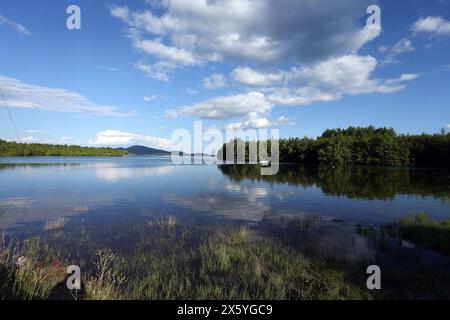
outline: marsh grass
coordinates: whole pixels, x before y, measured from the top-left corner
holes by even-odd
[[[83,298],[90,300],[106,300],[121,299],[120,291],[125,280],[125,276],[117,271],[114,265],[119,256],[110,250],[99,250],[96,254],[96,258],[94,263],[96,274],[87,279],[86,284],[86,296]]]
[[[67,222],[67,220],[65,217],[61,217],[55,220],[51,220],[47,221],[43,228],[43,231],[46,232],[59,231],[63,230]]]
[[[300,234],[318,226],[292,221],[283,222],[276,234],[266,234],[262,228],[231,225],[217,227],[189,226],[177,223],[176,219],[158,219],[128,231],[134,233],[137,241],[132,248],[126,247],[116,252],[106,249],[100,250],[88,243],[91,249],[87,254],[74,259],[65,251],[60,249],[61,239],[52,237],[33,238],[21,243],[17,241],[0,241],[0,299],[87,299],[94,300],[117,299],[371,299],[403,299],[444,298],[450,295],[449,263],[440,258],[435,261],[415,247],[403,247],[399,241],[391,237],[391,233],[401,234],[412,227],[425,226],[432,232],[447,231],[447,223],[434,222],[423,216],[403,220],[388,226],[357,226],[355,232],[364,236],[376,251],[376,255],[371,258],[351,262],[337,259],[325,253],[320,254],[304,249],[298,243],[304,241]],[[367,290],[365,286],[367,265],[378,264],[383,270],[383,290],[375,293]],[[71,264],[80,265],[82,272],[82,290],[75,295],[65,287],[66,267]],[[439,244],[430,240],[434,235],[428,233],[425,241],[420,233],[407,233],[409,241],[436,248]]]
[[[0,290],[2,298],[23,299],[44,299],[48,298],[52,290],[65,276],[65,268],[66,262],[60,259],[61,253],[55,251],[47,245],[43,245],[39,238],[32,238],[27,240],[23,243],[23,247],[19,250],[10,246],[6,249],[4,246],[0,255],[2,257],[0,261],[0,278],[4,282],[0,281]]]
[[[246,227],[236,229],[232,228],[211,234],[196,246],[187,246],[183,234],[187,231],[180,231],[180,237],[166,238],[167,244],[171,246],[170,254],[165,250],[160,251],[150,246],[143,246],[134,252],[115,253],[110,250],[101,250],[95,253],[87,265],[93,265],[89,272],[83,266],[82,277],[83,290],[76,298],[97,300],[110,299],[366,299],[372,296],[348,280],[346,273],[341,270],[334,270],[325,264],[305,257],[297,250],[274,240],[263,240],[251,236],[253,231]],[[69,259],[55,258],[61,256],[58,252],[46,247],[38,238],[23,245],[21,255],[27,258],[27,263],[18,268],[13,262],[0,264],[3,269],[0,273],[7,276],[4,281],[10,289],[1,291],[0,299],[53,299],[58,285],[63,291],[66,274],[64,266],[69,264]],[[162,232],[170,233],[173,229],[167,227],[172,224],[166,221],[156,227],[164,226]]]
[[[127,279],[127,287],[123,297],[127,299],[363,299],[370,298],[370,295],[348,281],[344,272],[333,270],[306,258],[294,248],[284,246],[279,242],[271,240],[251,240],[249,228],[243,227],[236,230],[223,230],[210,237],[197,247],[187,249],[174,243],[173,254],[166,255],[144,252],[121,258],[117,267],[125,274],[130,275]]]
[[[397,222],[387,225],[382,228],[384,232],[392,236],[409,241],[417,245],[440,252],[450,257],[450,219],[440,222],[430,219],[424,212],[411,217],[401,219]]]
[[[440,222],[432,220],[424,213],[401,219],[395,222],[379,226],[370,226],[358,225],[356,229],[357,233],[366,238],[377,253],[373,264],[377,264],[382,269],[383,289],[376,293],[376,298],[381,299],[435,299],[448,299],[450,295],[450,258],[450,220]]]
[[[152,221],[148,221],[146,222],[147,224],[150,228],[154,228],[171,231],[174,229],[177,223],[177,219],[173,216],[170,216],[166,218],[158,218]]]

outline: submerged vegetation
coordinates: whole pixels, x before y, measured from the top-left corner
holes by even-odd
[[[72,146],[64,145],[56,145],[32,143],[28,144],[24,143],[8,142],[0,139],[0,157],[27,156],[123,156],[127,154],[127,151],[119,149],[109,148],[84,147],[71,145]]]
[[[47,221],[43,228],[44,233],[45,232],[58,231],[63,229],[67,221],[66,218],[62,217],[59,218],[55,220],[53,220]]]
[[[426,214],[422,213],[412,217],[404,218],[395,223],[383,227],[384,231],[388,233],[389,235],[404,239],[416,245],[435,250],[444,254],[450,257],[450,219],[439,222],[430,219]]]
[[[346,129],[334,129],[326,130],[318,139],[304,138],[298,138],[282,139],[278,140],[279,148],[280,162],[289,163],[314,163],[338,165],[368,165],[391,166],[407,166],[411,165],[424,166],[450,166],[450,133],[413,135],[398,135],[393,128],[376,128],[371,126],[366,128],[356,127],[350,127]],[[245,146],[247,162],[249,152],[257,142],[246,141]],[[230,142],[235,151],[235,160],[239,145],[244,143],[241,139]],[[228,144],[225,144],[218,153],[218,157],[226,159],[225,151]],[[271,141],[267,141],[269,156]]]
[[[422,215],[378,228],[360,227],[354,235],[345,228],[338,235],[339,241],[330,236],[341,226],[341,222],[330,222],[324,225],[327,234],[317,235],[324,221],[317,218],[287,218],[271,220],[258,227],[243,225],[204,230],[178,223],[176,217],[156,218],[133,229],[140,241],[133,243],[133,250],[123,248],[115,250],[91,247],[90,253],[81,257],[74,256],[62,245],[63,233],[46,234],[41,238],[31,238],[20,243],[12,240],[6,245],[4,240],[0,246],[0,299],[208,299],[403,299],[448,298],[450,291],[449,258],[424,254],[417,248],[404,245],[396,239],[404,239],[448,254],[448,247],[438,246],[450,243],[440,232],[449,232],[448,222],[434,222]],[[373,264],[379,265],[383,271],[382,290],[371,291],[366,288],[366,267]],[[82,289],[77,291],[66,289],[66,267],[73,264],[79,265],[82,271]],[[419,226],[430,228],[428,234],[410,228]],[[367,244],[362,244],[361,239],[366,239]],[[368,250],[367,243],[373,249]]]
[[[150,226],[161,236],[170,236],[165,248],[172,250],[171,255],[159,250],[155,251],[142,249],[132,254],[118,254],[108,250],[98,250],[89,261],[82,263],[82,288],[79,292],[69,291],[65,286],[66,278],[65,267],[71,262],[68,257],[64,258],[64,252],[43,244],[42,239],[34,238],[26,241],[19,251],[17,243],[2,248],[0,264],[0,299],[200,299],[366,299],[371,297],[362,287],[352,283],[345,272],[305,256],[294,248],[273,239],[257,240],[251,238],[249,229],[243,227],[236,230],[225,230],[217,233],[201,242],[198,246],[186,248],[182,239],[177,237],[175,227],[167,222]]]

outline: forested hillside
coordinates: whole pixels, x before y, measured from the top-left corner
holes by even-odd
[[[127,154],[127,152],[123,150],[108,148],[82,147],[78,146],[59,145],[41,144],[28,144],[3,141],[5,140],[0,140],[0,156],[6,157],[13,156],[122,156]]]

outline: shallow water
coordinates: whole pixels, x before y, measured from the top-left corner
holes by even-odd
[[[276,176],[260,176],[259,166],[241,165],[173,165],[169,157],[84,158],[37,158],[0,158],[0,228],[5,229],[10,237],[25,238],[45,234],[43,227],[45,223],[62,217],[66,218],[63,241],[74,250],[87,250],[94,246],[128,250],[140,241],[139,228],[150,221],[170,216],[177,217],[177,224],[193,229],[213,231],[222,227],[245,224],[261,230],[266,234],[276,230],[281,222],[291,219],[302,219],[313,222],[303,236],[304,241],[323,251],[325,247],[340,255],[370,254],[366,243],[349,231],[354,224],[382,224],[394,221],[402,217],[424,212],[431,218],[439,220],[450,218],[450,172],[442,169],[379,168],[367,167],[343,168],[283,165]],[[341,252],[338,248],[348,248]]]

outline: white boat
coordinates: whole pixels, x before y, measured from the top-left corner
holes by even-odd
[[[270,162],[269,160],[263,160],[259,161],[259,164],[263,166],[267,166],[271,163]]]

